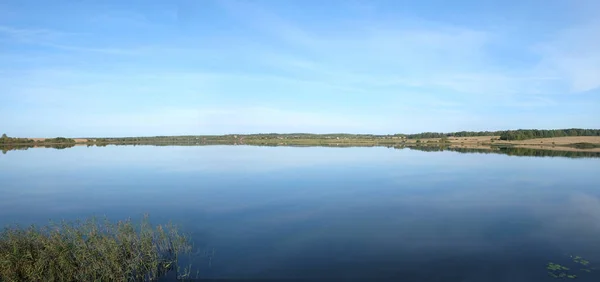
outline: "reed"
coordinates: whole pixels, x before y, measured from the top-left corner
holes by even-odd
[[[191,253],[191,244],[189,238],[180,233],[173,224],[152,226],[146,214],[140,224],[134,224],[130,219],[113,224],[106,219],[101,221],[91,218],[84,221],[53,223],[43,227],[32,226],[27,228],[12,226],[5,228],[0,234],[0,281],[153,281],[171,271],[179,271],[178,263],[180,255]]]

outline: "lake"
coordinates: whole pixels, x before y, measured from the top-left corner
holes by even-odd
[[[545,266],[551,261],[571,268],[567,274],[576,275],[579,281],[597,281],[600,277],[600,256],[600,158],[530,157],[445,151],[431,152],[380,147],[364,148],[220,146],[121,146],[91,147],[77,146],[62,150],[37,148],[0,154],[0,226],[11,224],[46,224],[49,220],[74,219],[92,216],[107,216],[110,220],[139,219],[148,212],[153,223],[175,222],[191,235],[199,252],[191,261],[201,278],[242,278],[355,279],[363,281],[554,281]],[[584,266],[572,261],[571,255],[586,258],[592,265]]]

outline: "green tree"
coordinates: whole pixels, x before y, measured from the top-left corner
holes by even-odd
[[[1,135],[3,136],[0,138],[4,139],[7,139],[8,137],[5,133]]]

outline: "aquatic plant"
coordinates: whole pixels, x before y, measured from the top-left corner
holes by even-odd
[[[148,281],[155,280],[171,271],[179,271],[178,263],[180,255],[192,252],[190,240],[179,232],[172,224],[154,227],[150,224],[148,216],[144,216],[140,224],[135,224],[130,220],[120,221],[114,224],[107,220],[99,221],[94,218],[83,221],[55,223],[40,228],[33,226],[28,228],[8,227],[0,233],[0,281]],[[189,275],[189,269],[184,269],[183,273],[178,273],[178,277]]]
[[[554,278],[566,278],[573,279],[579,277],[575,274],[571,273],[576,272],[567,267],[553,262],[549,262],[546,267],[550,276]],[[576,256],[570,255],[571,264],[575,263],[576,264],[586,268],[577,269],[581,272],[590,273],[598,268],[590,267],[590,262],[584,259],[580,256]]]
[[[557,278],[576,278],[576,275],[568,274],[568,272],[570,269],[562,265],[550,262],[547,265],[548,274],[552,277]]]
[[[586,266],[590,264],[590,262],[586,260],[579,256],[570,256],[576,264],[577,263],[578,263],[584,266]]]

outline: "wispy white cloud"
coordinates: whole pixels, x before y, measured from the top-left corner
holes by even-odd
[[[121,48],[107,47],[103,48],[89,47],[73,46],[60,44],[48,43],[42,43],[40,44],[49,47],[68,51],[79,52],[83,52],[90,53],[88,52],[97,53],[107,54],[114,55],[140,55],[144,53],[147,53],[148,49],[146,48]]]
[[[224,2],[227,10],[238,18],[284,43],[293,50],[300,49],[287,54],[279,54],[272,52],[265,56],[268,63],[282,70],[296,74],[305,74],[316,80],[332,82],[342,85],[351,85],[360,89],[373,89],[373,87],[401,87],[418,88],[425,93],[436,91],[451,91],[446,96],[456,93],[469,94],[479,99],[486,96],[488,100],[493,100],[497,97],[554,94],[560,92],[555,88],[562,78],[555,74],[551,75],[545,72],[538,72],[535,66],[518,69],[508,69],[492,63],[489,48],[498,38],[494,32],[419,20],[401,20],[392,24],[381,22],[351,22],[342,27],[319,26],[319,29],[300,27],[262,7],[244,2]],[[403,91],[399,90],[396,95],[402,95]],[[331,33],[332,28],[340,32]],[[407,93],[415,93],[413,89]]]
[[[89,39],[95,36],[89,33],[85,33],[67,32],[58,30],[38,28],[18,28],[10,26],[0,26],[0,33],[11,39],[20,43],[36,45],[43,47],[73,52],[100,53],[114,55],[132,55],[149,54],[152,48],[148,46],[138,47],[90,47],[76,43],[85,39]]]
[[[544,68],[549,69],[559,76],[563,77],[572,92],[583,92],[596,89],[600,86],[600,20],[593,21],[567,28],[558,32],[550,41],[542,43],[535,48],[544,56],[539,68]]]
[[[49,29],[39,28],[20,28],[9,26],[0,26],[0,33],[15,39],[27,42],[36,42],[43,41],[56,40],[68,36],[77,35],[76,33],[72,33],[53,30]]]
[[[139,27],[155,27],[158,25],[153,25],[147,18],[147,17],[140,13],[129,11],[125,11],[115,10],[115,11],[99,13],[88,19],[90,23],[102,26],[110,25],[111,26],[118,26],[124,28],[131,28],[132,26]]]
[[[422,92],[441,91],[468,94],[477,99],[486,99],[492,103],[502,103],[508,97],[514,101],[504,105],[518,104],[542,107],[555,104],[554,98],[540,96],[559,96],[568,92],[586,92],[600,87],[600,42],[596,34],[600,34],[600,24],[596,21],[566,29],[555,33],[550,41],[540,41],[535,48],[517,40],[512,41],[511,34],[499,33],[497,29],[493,30],[480,29],[412,19],[408,20],[401,19],[394,23],[373,21],[365,22],[360,20],[322,25],[301,26],[263,7],[248,2],[223,2],[226,10],[243,22],[285,44],[286,54],[277,55],[277,51],[269,53],[267,60],[271,65],[296,74],[301,73],[310,75],[312,79],[353,86],[360,89],[371,89],[384,86],[420,88]],[[516,66],[504,65],[493,51],[498,41],[524,53],[539,54],[542,58],[540,64],[534,61]]]

